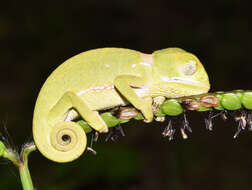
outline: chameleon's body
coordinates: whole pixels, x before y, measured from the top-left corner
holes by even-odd
[[[157,51],[152,54],[144,54],[140,52],[132,50],[119,48],[104,48],[85,52],[71,58],[58,67],[47,79],[40,92],[35,106],[33,122],[33,133],[35,142],[41,153],[51,160],[59,162],[66,162],[71,161],[79,157],[85,149],[86,145],[86,136],[84,130],[76,123],[69,121],[71,117],[70,110],[74,109],[88,122],[91,127],[100,132],[107,132],[107,126],[96,111],[130,103],[142,112],[147,122],[153,120],[153,114],[151,108],[151,99],[156,96],[177,97],[204,93],[208,92],[210,86],[206,72],[197,57],[183,50],[176,48],[171,48]]]

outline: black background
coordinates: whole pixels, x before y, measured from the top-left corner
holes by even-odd
[[[239,89],[251,89],[252,62],[251,57],[251,8],[246,1],[233,0],[197,1],[176,1],[154,0],[150,1],[124,0],[79,0],[66,2],[57,0],[51,1],[14,1],[10,0],[1,2],[0,14],[0,117],[2,125],[6,125],[16,145],[20,146],[24,143],[32,139],[32,114],[37,95],[43,83],[51,72],[61,63],[70,57],[87,50],[102,47],[120,47],[133,49],[148,53],[167,47],[180,47],[196,54],[200,59],[208,72],[211,84],[211,91]],[[232,137],[236,129],[237,124],[232,120],[225,122],[217,118],[213,132],[206,132],[203,121],[204,117],[198,113],[191,113],[189,117],[193,132],[190,139],[183,141],[179,134],[174,141],[170,142],[161,136],[161,132],[166,124],[145,124],[141,122],[132,122],[125,125],[126,137],[120,139],[117,143],[100,141],[96,144],[97,156],[85,152],[79,160],[66,164],[59,164],[48,161],[37,151],[30,156],[30,167],[34,182],[38,190],[123,189],[133,190],[152,189],[186,190],[195,189],[244,189],[252,189],[251,173],[252,165],[251,161],[252,157],[251,151],[252,139],[251,133],[245,131],[235,141]],[[5,161],[1,160],[0,171],[0,189],[21,189],[17,171],[12,165]]]

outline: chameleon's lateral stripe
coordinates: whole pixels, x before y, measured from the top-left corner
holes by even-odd
[[[99,86],[93,87],[88,88],[77,93],[78,96],[79,94],[79,96],[89,92],[102,92],[114,89],[114,85],[110,84],[104,84],[103,86]]]

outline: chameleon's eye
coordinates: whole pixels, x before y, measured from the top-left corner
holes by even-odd
[[[189,61],[189,62],[184,64],[182,69],[182,73],[187,76],[189,76],[193,75],[196,71],[196,62],[193,60]]]

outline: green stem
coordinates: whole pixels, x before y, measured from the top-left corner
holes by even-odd
[[[28,157],[31,152],[36,150],[36,147],[34,143],[29,143],[25,144],[19,156],[15,151],[14,151],[11,149],[6,148],[6,147],[2,141],[0,141],[0,156],[9,160],[18,168],[22,185],[23,186],[23,190],[34,190],[34,189],[31,177],[29,170],[28,163]]]
[[[18,165],[21,180],[23,188],[23,190],[34,190],[34,189],[31,176],[29,171],[28,162],[28,157],[31,152],[36,150],[36,147],[34,143],[28,143],[30,144],[26,144],[23,148],[20,155],[22,163]]]
[[[19,155],[14,151],[10,149],[6,149],[3,154],[2,157],[3,157],[11,161],[14,165],[18,166],[20,162],[19,157]]]
[[[19,170],[21,181],[23,188],[23,190],[34,190],[34,189],[32,181],[29,170],[28,165],[27,163],[23,163],[25,164],[21,164],[19,167]]]

